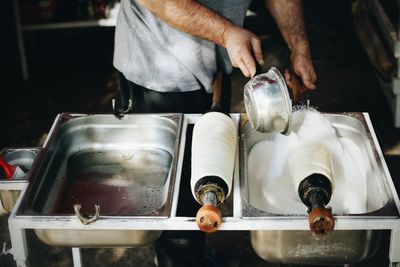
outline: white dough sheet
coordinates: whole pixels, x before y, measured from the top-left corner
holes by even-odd
[[[307,214],[307,209],[298,196],[295,183],[291,177],[288,165],[288,153],[291,153],[291,149],[297,149],[302,142],[317,142],[322,144],[331,152],[334,190],[328,205],[332,207],[333,214],[359,214],[367,212],[367,166],[368,162],[365,151],[350,139],[337,136],[335,130],[327,119],[320,113],[314,110],[300,110],[293,113],[293,132],[287,136],[277,134],[257,143],[252,147],[247,159],[247,170],[249,182],[249,200],[251,205],[266,212],[277,214]]]

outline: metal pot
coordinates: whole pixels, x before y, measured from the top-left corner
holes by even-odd
[[[0,156],[2,156],[7,163],[18,166],[25,174],[22,179],[10,181],[5,179],[0,171],[0,216],[2,213],[6,214],[11,212],[14,206],[22,188],[24,187],[27,182],[30,172],[30,170],[40,150],[39,148],[25,148],[21,149],[9,148],[5,148],[0,151]]]
[[[273,67],[267,72],[254,77],[244,86],[244,99],[246,111],[252,126],[258,131],[266,133],[281,133],[287,135],[291,133],[292,109],[292,105],[285,81],[278,69]]]

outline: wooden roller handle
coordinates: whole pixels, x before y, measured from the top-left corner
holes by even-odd
[[[219,228],[222,222],[222,215],[219,209],[216,207],[212,205],[205,205],[199,209],[196,216],[196,222],[201,231],[208,233],[216,232]]]
[[[335,224],[334,219],[332,215],[330,210],[326,208],[313,208],[309,214],[308,219],[309,225],[312,232],[317,235],[323,235],[333,231]]]
[[[214,78],[212,85],[213,89],[212,108],[213,109],[217,109],[221,107],[222,93],[222,72],[220,71],[216,72]]]

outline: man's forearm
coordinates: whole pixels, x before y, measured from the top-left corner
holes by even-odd
[[[300,93],[309,90],[313,90],[316,88],[315,84],[317,77],[312,62],[310,52],[309,44],[305,28],[305,26],[302,5],[302,0],[265,0],[266,5],[277,24],[288,46],[291,51],[290,60],[291,65],[294,71],[292,74],[287,70],[285,70],[285,78],[289,87],[296,91],[296,87],[291,77],[295,74],[301,78],[302,84],[300,87]]]
[[[209,8],[193,0],[136,0],[143,6],[152,12],[169,25],[179,30],[187,33],[213,42],[226,48],[231,62],[234,67],[239,67],[245,76],[250,77],[254,76],[256,69],[256,65],[255,60],[262,65],[263,59],[261,45],[259,38],[251,32],[236,25],[229,20],[218,14]]]
[[[304,50],[304,52],[309,52],[309,46],[304,23],[304,19],[302,5],[302,0],[265,0],[267,7],[271,14],[274,18],[288,46],[292,50]]]
[[[229,27],[234,26],[232,22],[216,13],[207,7],[195,1],[189,0],[136,0],[142,5],[171,26],[179,30],[187,33],[213,42],[220,45],[224,46],[224,33]]]

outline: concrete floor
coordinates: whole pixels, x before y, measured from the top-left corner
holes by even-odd
[[[31,78],[30,82],[23,82],[20,77],[15,44],[7,39],[7,44],[10,52],[3,55],[1,86],[0,109],[0,120],[2,124],[0,134],[0,147],[25,147],[36,146],[43,140],[43,136],[50,128],[52,122],[57,114],[62,112],[97,113],[111,113],[111,98],[119,98],[118,85],[118,76],[112,66],[113,29],[87,29],[26,33],[26,41]],[[310,95],[312,105],[325,112],[365,111],[369,113],[383,149],[394,180],[398,188],[400,177],[399,167],[400,159],[400,130],[392,127],[392,116],[376,79],[374,71],[353,29],[348,0],[334,6],[317,6],[307,8],[308,28],[313,58],[318,77],[317,90]],[[135,249],[87,249],[83,251],[84,266],[154,266],[154,246]],[[288,52],[277,30],[269,23],[260,26],[260,17],[247,20],[247,26],[262,36],[267,66],[282,66]],[[51,248],[44,245],[29,232],[30,260],[32,266],[72,266],[70,250],[65,248]],[[235,233],[222,233],[209,237],[209,243],[235,244],[235,251],[239,251],[240,266],[281,266],[268,263],[257,257],[251,248],[247,231]],[[232,102],[232,112],[243,112],[242,87],[247,80],[236,69],[232,76],[233,93]],[[354,266],[386,266],[388,238],[385,234],[378,252],[373,258]],[[10,247],[7,225],[7,217],[1,217],[0,222],[0,246],[4,242]],[[14,266],[11,256],[0,256],[0,266]]]

